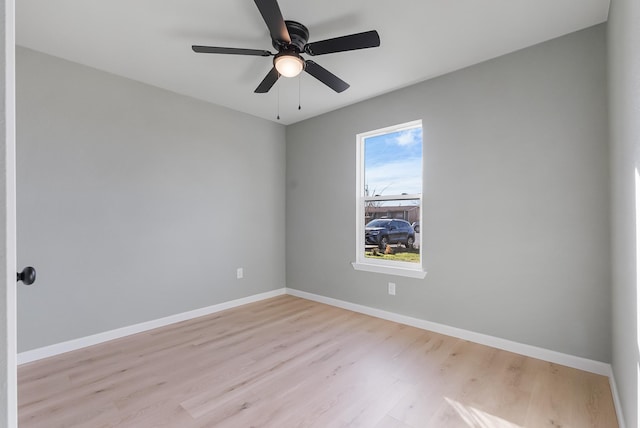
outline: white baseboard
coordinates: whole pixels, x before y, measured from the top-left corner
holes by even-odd
[[[619,428],[626,428],[619,395],[611,364],[584,358],[546,349],[449,326],[361,305],[290,288],[286,288],[286,294],[318,302],[387,320],[462,339],[538,359],[570,367],[608,377],[618,421]]]
[[[361,305],[290,288],[286,288],[286,294],[314,301],[403,324],[481,344],[550,362],[570,367],[608,377],[618,421],[619,428],[626,428],[619,395],[611,364],[584,358],[546,349],[449,326]]]
[[[287,289],[282,288],[267,292],[253,295],[246,297],[174,315],[112,330],[36,349],[19,353],[17,356],[17,365],[23,364],[105,342],[111,340],[146,331],[171,324],[207,315],[224,310],[285,294]]]
[[[376,317],[450,336],[535,358],[594,373],[605,376],[609,376],[611,372],[610,364],[567,354],[517,342],[445,325],[429,321],[348,302],[290,288],[286,288],[287,294]]]
[[[616,410],[616,413],[618,421],[619,428],[625,428],[626,426],[622,409],[620,398],[619,396],[614,374],[612,368],[610,367],[609,379],[610,387],[613,396],[614,406]]]
[[[154,320],[56,344],[20,353],[16,356],[19,365],[105,342],[111,340],[146,331],[254,302],[286,294],[314,301],[419,328],[535,358],[590,372],[608,377],[620,428],[625,428],[619,397],[611,365],[606,363],[554,351],[445,325],[332,298],[290,288],[283,288],[274,290]]]

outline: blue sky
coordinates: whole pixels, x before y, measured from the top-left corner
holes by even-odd
[[[422,127],[370,137],[365,139],[365,183],[371,192],[382,195],[390,195],[406,193],[422,193]]]

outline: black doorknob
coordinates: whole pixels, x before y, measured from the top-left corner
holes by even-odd
[[[22,272],[17,273],[17,281],[21,281],[26,285],[30,285],[34,283],[36,279],[36,270],[32,267],[28,266],[30,267],[25,267],[22,271]]]

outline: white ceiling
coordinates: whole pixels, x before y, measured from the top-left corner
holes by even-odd
[[[254,94],[254,90],[272,66],[270,57],[195,54],[191,49],[192,44],[273,50],[265,23],[252,0],[21,0],[16,2],[16,38],[19,45],[270,120],[276,121],[279,92],[281,124],[289,124],[314,116],[581,29],[606,21],[610,0],[278,0],[284,18],[301,22],[310,29],[310,42],[374,29],[380,33],[381,47],[313,57],[316,62],[352,85],[347,91],[337,94],[306,73],[301,78],[281,79],[268,94]],[[301,85],[302,110],[298,111],[298,89]]]

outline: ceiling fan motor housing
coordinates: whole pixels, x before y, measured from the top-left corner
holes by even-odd
[[[286,27],[290,35],[291,43],[287,44],[276,40],[272,40],[272,46],[280,52],[287,51],[294,51],[297,53],[303,52],[309,38],[309,30],[302,24],[295,21],[285,20]]]

